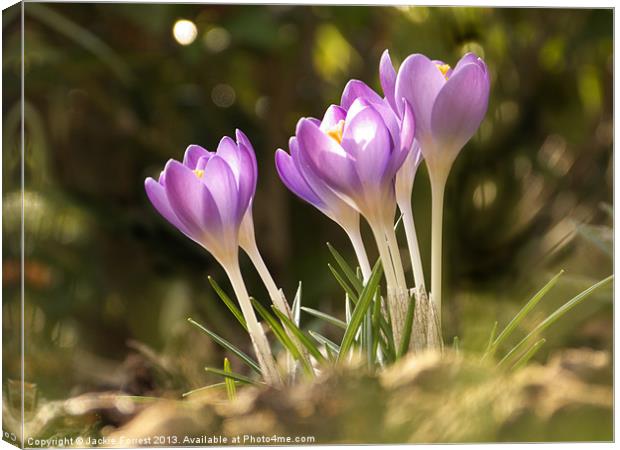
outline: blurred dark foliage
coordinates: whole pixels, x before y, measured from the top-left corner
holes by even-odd
[[[291,298],[300,279],[304,284],[303,304],[329,311],[342,311],[342,292],[327,270],[327,240],[352,258],[350,247],[339,227],[287,191],[278,179],[273,162],[275,148],[285,147],[299,117],[320,116],[329,103],[336,103],[348,78],[359,78],[378,89],[378,58],[387,47],[397,64],[414,51],[453,63],[466,51],[474,51],[487,60],[493,81],[488,115],[475,138],[465,147],[454,167],[447,186],[444,265],[446,338],[459,334],[465,347],[484,342],[494,320],[504,324],[518,305],[562,267],[569,274],[548,309],[611,272],[612,258],[578,233],[578,224],[609,225],[612,221],[601,205],[612,200],[612,10],[303,6],[265,6],[26,3],[25,8],[25,269],[26,379],[36,383],[43,395],[56,398],[104,387],[121,389],[133,381],[93,381],[93,374],[121,370],[139,354],[126,343],[133,338],[163,354],[184,355],[184,388],[203,384],[200,369],[207,362],[221,360],[204,336],[196,334],[184,320],[191,315],[239,345],[247,345],[247,340],[208,287],[207,273],[228,287],[222,271],[210,256],[158,216],[144,195],[143,178],[157,175],[169,158],[181,158],[185,148],[193,142],[214,150],[220,137],[241,127],[255,144],[260,174],[254,210],[259,245],[277,281]],[[4,312],[14,330],[19,320],[19,118],[20,54],[19,9],[3,13],[4,54],[3,151]],[[600,298],[589,309],[579,309],[551,348],[574,344],[610,349],[610,305]],[[426,171],[422,166],[416,181],[413,199],[427,279],[430,259],[430,193]],[[198,30],[194,43],[180,46],[172,31],[179,19],[191,20]],[[246,259],[245,280],[258,299],[268,297]],[[5,378],[17,377],[18,366],[5,361]],[[8,333],[4,347],[15,346]]]

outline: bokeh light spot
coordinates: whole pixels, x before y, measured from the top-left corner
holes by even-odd
[[[221,27],[213,27],[204,34],[203,41],[205,45],[208,50],[214,53],[220,52],[226,49],[230,44],[231,37],[229,32],[225,29]]]
[[[226,84],[217,84],[213,89],[211,95],[212,100],[215,105],[219,107],[226,108],[232,106],[236,98],[236,94],[234,90],[230,85]]]
[[[179,44],[184,45],[188,45],[192,43],[196,38],[197,34],[197,30],[196,26],[192,21],[184,19],[176,21],[173,27],[173,35],[175,39]]]

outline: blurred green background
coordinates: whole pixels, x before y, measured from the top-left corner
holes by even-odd
[[[78,4],[26,3],[25,8],[25,293],[26,377],[44,398],[61,398],[94,390],[121,390],[134,394],[174,395],[211,381],[201,367],[221,363],[222,353],[185,321],[189,315],[246,349],[249,341],[213,294],[206,277],[212,275],[231,293],[227,280],[213,258],[162,219],[147,201],[143,185],[146,176],[156,176],[169,158],[181,159],[186,146],[196,143],[213,150],[222,135],[233,135],[237,126],[247,132],[257,152],[260,176],[253,209],[259,245],[278,283],[291,299],[300,279],[304,289],[303,304],[343,315],[342,290],[328,272],[326,240],[352,259],[353,253],[342,231],[327,218],[289,193],[278,179],[273,162],[274,150],[285,147],[299,117],[320,116],[330,103],[337,103],[348,79],[360,78],[378,90],[378,65],[381,52],[388,47],[396,64],[415,51],[454,64],[463,53],[472,50],[488,62],[492,83],[489,111],[478,133],[462,151],[449,178],[446,196],[444,260],[444,337],[448,343],[457,334],[465,348],[475,350],[484,345],[495,319],[503,326],[526,299],[562,267],[568,271],[528,324],[612,271],[610,205],[612,201],[612,26],[613,10],[391,7]],[[18,348],[13,338],[19,318],[19,116],[20,42],[18,9],[3,13],[4,53],[4,89],[3,267],[5,354]],[[548,343],[536,358],[542,361],[557,348],[576,346],[610,349],[612,340],[610,290],[592,297],[549,333]],[[413,200],[426,277],[430,275],[430,191],[424,166],[416,178]],[[268,297],[247,259],[242,259],[250,292],[264,302]],[[5,357],[4,379],[18,377],[19,365]],[[377,254],[367,233],[368,252]],[[319,326],[306,316],[304,327]]]

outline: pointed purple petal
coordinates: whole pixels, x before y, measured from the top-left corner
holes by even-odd
[[[217,229],[221,228],[221,223],[218,211],[211,195],[203,182],[187,167],[176,161],[172,160],[166,166],[166,183],[165,190],[171,208],[179,220],[186,228],[191,236],[198,240],[206,230]]]
[[[388,50],[386,49],[383,53],[381,58],[379,71],[380,75],[380,83],[386,99],[391,108],[398,114],[398,108],[395,101],[396,72],[392,63]]]
[[[340,121],[346,119],[346,111],[339,106],[335,105],[330,105],[327,109],[323,118],[320,125],[320,129],[325,132],[337,126]]]
[[[415,122],[412,110],[408,102],[404,99],[401,99],[405,107],[401,108],[405,111],[400,128],[400,146],[395,148],[390,164],[390,170],[392,174],[396,174],[396,173],[402,165],[410,152],[413,145],[415,133]]]
[[[203,181],[211,195],[217,207],[222,224],[224,230],[233,230],[238,228],[249,203],[249,199],[240,197],[237,184],[233,171],[227,162],[221,156],[217,155],[212,157],[204,172]]]
[[[407,57],[401,66],[398,73],[396,83],[396,99],[400,99],[405,98],[409,103],[412,109],[416,122],[417,137],[423,140],[430,135],[431,114],[434,102],[437,95],[446,81],[440,71],[433,62],[423,55],[419,54],[415,54]],[[402,103],[398,100],[397,104],[401,117],[404,112]]]
[[[255,151],[250,141],[244,132],[239,129],[236,129],[236,136],[239,147],[243,150],[247,152],[252,162],[253,167],[254,187],[254,192],[256,187],[256,182],[258,174],[257,163]]]
[[[186,235],[191,237],[189,229],[180,221],[170,206],[164,187],[153,179],[148,177],[145,181],[145,190],[150,201],[157,211],[169,222]]]
[[[209,157],[213,154],[204,148],[198,145],[189,145],[186,150],[184,155],[183,164],[192,170],[196,168],[198,161],[201,157]]]
[[[303,163],[309,165],[313,173],[329,186],[344,193],[348,193],[359,190],[360,184],[351,160],[345,151],[336,141],[325,134],[313,123],[305,118],[299,121],[296,133],[300,157]]]
[[[229,167],[232,171],[236,181],[239,193],[239,202],[246,205],[254,195],[256,186],[255,163],[255,159],[252,152],[247,149],[242,140],[237,143],[228,137],[223,137],[218,146],[217,155],[226,161]]]
[[[362,98],[372,103],[375,102],[382,102],[382,98],[377,93],[364,83],[358,80],[350,80],[345,87],[341,99],[341,105],[343,108],[348,110],[353,103],[358,98]]]
[[[291,156],[283,150],[279,149],[276,152],[275,157],[276,169],[281,179],[289,190],[305,201],[315,206],[320,207],[324,206],[321,200],[313,191],[301,174]]]
[[[455,72],[461,69],[466,65],[472,63],[476,64],[486,73],[486,65],[483,60],[473,53],[469,52],[462,57],[454,68],[454,72]]]
[[[354,118],[346,123],[341,144],[354,161],[354,167],[362,184],[376,186],[382,180],[391,155],[392,145],[389,132],[380,114],[374,108],[369,107],[356,114]]]
[[[438,146],[457,153],[474,134],[478,128],[486,112],[488,104],[489,88],[488,78],[479,65],[470,63],[455,72],[438,94],[432,113],[431,123],[433,136]]]

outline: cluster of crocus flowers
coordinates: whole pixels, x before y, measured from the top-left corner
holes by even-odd
[[[416,298],[426,298],[424,275],[414,222],[411,201],[414,178],[419,165],[425,160],[429,173],[432,191],[431,302],[430,314],[441,314],[441,255],[443,200],[445,184],[452,165],[459,152],[477,130],[486,112],[489,93],[489,78],[485,62],[471,53],[464,55],[454,68],[440,61],[433,61],[420,54],[409,55],[396,72],[386,49],[381,59],[379,72],[384,98],[359,80],[352,80],[345,87],[339,105],[330,105],[321,119],[301,118],[286,151],[278,149],[275,155],[277,171],[285,185],[299,197],[314,206],[342,227],[352,242],[365,283],[372,273],[360,231],[360,217],[364,218],[372,231],[383,267],[387,285],[387,302],[395,343],[399,345],[412,295],[404,272],[394,226],[397,206],[402,215],[413,273]],[[275,307],[290,317],[289,305],[270,274],[259,252],[254,233],[251,208],[257,180],[257,166],[253,148],[246,136],[237,130],[236,141],[224,136],[214,154],[198,146],[189,146],[182,163],[172,160],[167,164],[158,181],[148,177],[145,184],[148,196],[158,212],[182,232],[210,252],[226,271],[241,307],[266,382],[275,385],[281,384],[281,379],[265,335],[256,318],[239,268],[238,253],[239,246],[248,254],[264,282]],[[418,318],[413,323],[429,323],[428,318]]]

